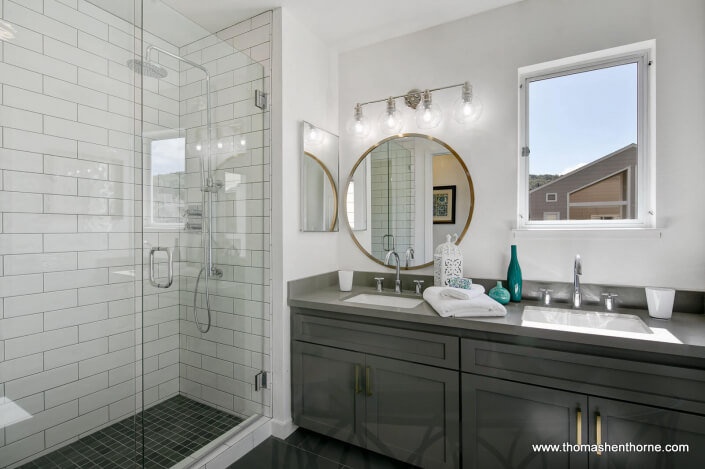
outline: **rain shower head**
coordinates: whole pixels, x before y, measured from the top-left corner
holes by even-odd
[[[147,77],[162,79],[166,77],[168,73],[166,69],[152,62],[130,59],[127,63],[128,67],[132,70],[137,73],[142,74]]]

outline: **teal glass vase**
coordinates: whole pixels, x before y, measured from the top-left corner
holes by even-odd
[[[507,287],[510,294],[510,298],[512,302],[520,302],[522,295],[522,275],[517,256],[517,245],[511,245],[511,257],[507,274]]]
[[[489,296],[493,299],[499,303],[503,305],[509,303],[510,299],[510,292],[502,286],[502,282],[497,280],[497,285],[489,291]]]

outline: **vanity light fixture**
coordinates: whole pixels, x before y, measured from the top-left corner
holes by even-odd
[[[353,117],[349,121],[347,127],[348,131],[355,136],[360,138],[364,138],[368,135],[370,130],[370,126],[368,120],[364,116],[362,110],[362,104],[357,103],[355,107]]]
[[[468,82],[464,82],[462,89],[462,94],[456,101],[454,105],[454,118],[457,123],[462,125],[466,125],[475,121],[478,120],[482,111],[482,105],[480,101],[473,96],[472,85]]]
[[[396,134],[400,132],[403,126],[403,114],[398,110],[396,108],[395,100],[391,97],[387,99],[387,106],[385,111],[380,115],[379,122],[380,127],[385,134]]]
[[[442,111],[439,105],[432,102],[432,97],[429,90],[425,90],[420,104],[416,110],[416,122],[418,127],[422,129],[430,129],[438,127],[442,119]]]
[[[441,107],[432,101],[432,93],[438,91],[454,88],[462,87],[462,93],[453,109],[453,116],[458,123],[464,125],[475,121],[479,118],[481,111],[481,104],[473,94],[472,87],[469,82],[457,84],[422,91],[418,89],[413,89],[402,95],[359,103],[355,104],[353,116],[348,122],[347,129],[351,135],[361,138],[366,137],[370,131],[370,124],[363,114],[363,107],[367,105],[382,102],[386,102],[386,109],[380,116],[378,124],[381,133],[386,135],[400,133],[404,123],[404,116],[396,107],[396,99],[402,98],[408,107],[415,110],[417,127],[421,129],[430,129],[438,127],[443,119],[443,113]]]

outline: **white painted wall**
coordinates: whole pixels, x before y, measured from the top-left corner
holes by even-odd
[[[273,136],[272,157],[272,261],[274,290],[272,294],[273,334],[272,348],[275,392],[273,406],[275,435],[281,435],[291,422],[290,383],[290,344],[289,309],[286,305],[286,283],[291,280],[337,269],[338,233],[304,233],[300,231],[300,178],[301,120],[305,121],[337,134],[338,99],[337,82],[337,59],[328,45],[312,34],[309,28],[286,9],[277,9],[274,15],[274,39],[272,87],[273,92],[272,115]]]
[[[462,156],[474,179],[476,206],[472,223],[463,245],[467,276],[502,278],[506,273],[510,244],[517,242],[523,274],[526,279],[569,281],[574,254],[583,255],[584,282],[629,285],[660,285],[705,291],[705,243],[701,240],[705,227],[705,186],[701,182],[705,169],[705,113],[702,106],[705,102],[705,3],[697,0],[658,1],[630,0],[598,0],[587,2],[576,0],[530,0],[342,54],[339,59],[340,122],[347,122],[356,102],[398,94],[415,87],[437,87],[470,79],[485,108],[480,122],[469,132],[456,127],[448,112],[460,91],[437,92],[433,98],[446,109],[445,124],[429,133],[451,145]],[[517,71],[518,67],[650,39],[656,39],[656,117],[657,221],[663,237],[581,234],[564,237],[533,235],[513,240],[512,229],[516,219],[517,143]],[[357,250],[342,222],[338,252],[341,269],[384,270]],[[373,135],[360,142],[343,133],[341,140],[341,175],[343,179],[361,153],[384,135]],[[325,253],[319,239],[311,237],[304,240],[292,240],[287,256],[310,257],[309,247]],[[384,106],[367,106],[364,111],[375,119]],[[410,118],[406,131],[417,131]],[[287,44],[288,48],[303,48],[302,44]],[[301,73],[308,67],[300,65],[296,72]]]

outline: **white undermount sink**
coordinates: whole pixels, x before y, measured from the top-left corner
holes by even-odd
[[[407,309],[412,309],[425,301],[421,298],[410,298],[398,296],[366,294],[359,294],[346,299],[343,301],[354,303],[371,305],[393,307]]]
[[[637,316],[633,315],[616,313],[572,310],[527,306],[524,310],[522,316],[522,326],[565,331],[646,340],[680,343],[681,342],[666,329],[649,327]]]

